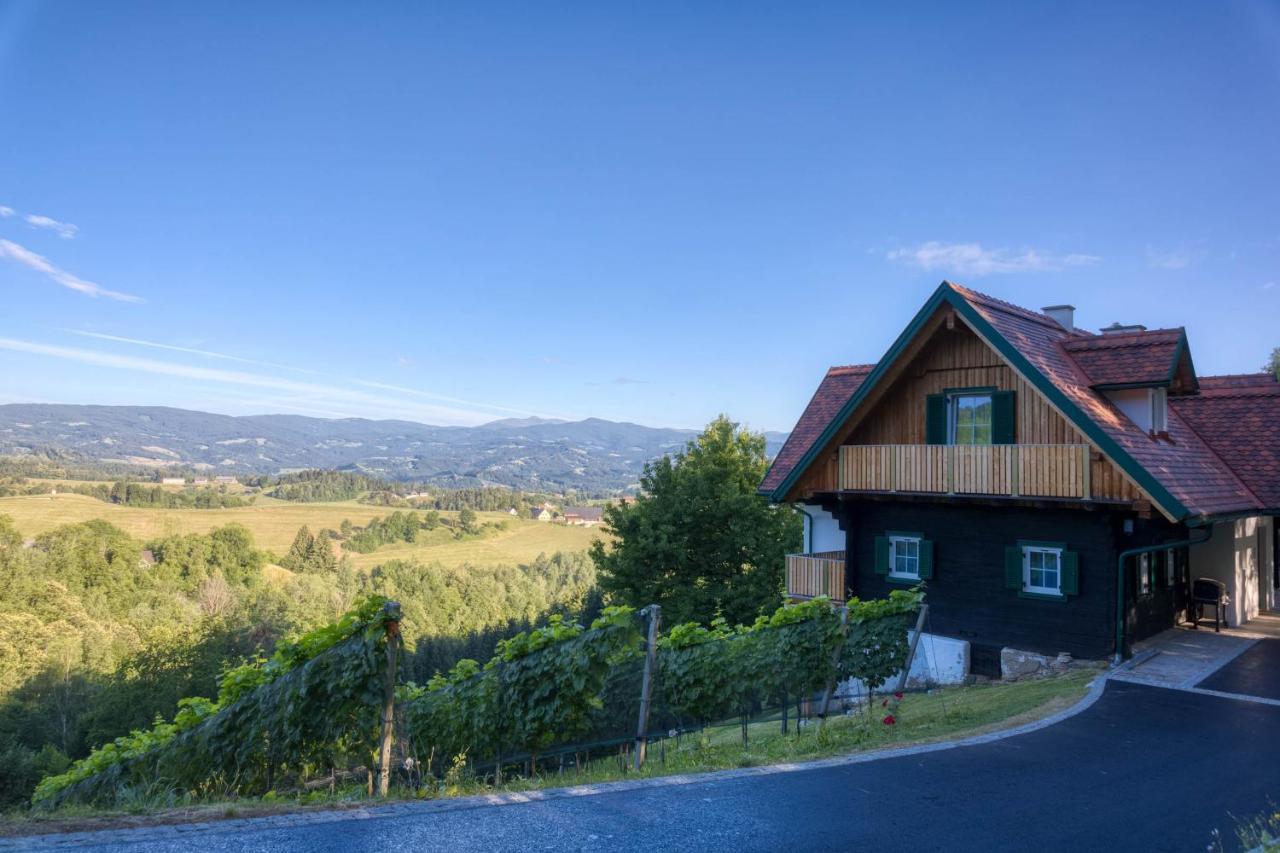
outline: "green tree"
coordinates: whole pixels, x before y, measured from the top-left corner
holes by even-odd
[[[670,625],[692,621],[708,623],[720,613],[732,622],[750,623],[758,614],[774,612],[783,593],[785,553],[801,539],[801,520],[789,507],[772,506],[755,493],[767,469],[764,435],[745,431],[722,414],[682,452],[646,465],[641,480],[642,493],[636,502],[606,507],[605,522],[613,541],[597,540],[590,552],[600,571],[600,585],[611,601],[638,607],[657,602],[663,607],[663,622]]]
[[[1263,370],[1272,374],[1280,381],[1280,347],[1276,347],[1272,351],[1267,363],[1263,366]]]
[[[469,508],[465,508],[460,511],[458,519],[460,527],[463,533],[472,534],[478,532],[479,528],[477,521],[477,516],[475,512]]]

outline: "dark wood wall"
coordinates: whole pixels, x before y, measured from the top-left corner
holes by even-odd
[[[879,502],[854,500],[841,504],[846,526],[849,580],[855,594],[862,598],[884,597],[890,590],[902,587],[874,573],[874,538],[890,530],[918,531],[934,542],[934,578],[927,583],[930,632],[966,640],[982,646],[1008,647],[1051,655],[1064,651],[1083,659],[1103,659],[1114,653],[1115,575],[1119,518],[1111,512],[1057,509]],[[1061,602],[1023,598],[1004,584],[1004,548],[1020,540],[1060,541],[1079,554],[1079,594]]]

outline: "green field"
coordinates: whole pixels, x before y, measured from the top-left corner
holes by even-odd
[[[344,518],[361,527],[374,517],[389,515],[393,510],[353,502],[293,503],[260,496],[254,506],[231,509],[163,509],[120,506],[77,494],[0,497],[0,515],[9,515],[24,536],[33,537],[61,525],[96,519],[104,519],[143,541],[171,534],[204,533],[230,523],[242,524],[251,531],[259,547],[281,554],[286,552],[299,528],[305,525],[315,532],[323,528],[337,529]],[[509,528],[479,538],[454,540],[446,530],[424,531],[420,541],[410,544],[389,545],[368,554],[350,554],[356,566],[366,567],[396,559],[408,559],[452,565],[471,564],[527,563],[541,553],[585,550],[601,531],[514,518],[504,513],[478,513],[481,521],[507,521]],[[457,514],[442,512],[446,518]]]

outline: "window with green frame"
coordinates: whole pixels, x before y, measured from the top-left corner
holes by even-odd
[[[933,578],[934,564],[934,554],[933,543],[918,532],[887,531],[884,536],[875,537],[875,572],[892,582],[912,584]]]
[[[1014,392],[989,387],[946,389],[943,393],[928,395],[926,399],[926,440],[927,444],[971,445],[1012,444],[1016,439],[1016,413]]]
[[[1017,545],[1005,547],[1005,577],[1006,587],[1017,591],[1020,597],[1060,600],[1079,594],[1079,557],[1063,543],[1032,541],[1019,541]]]

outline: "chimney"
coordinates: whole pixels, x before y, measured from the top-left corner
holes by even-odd
[[[1132,324],[1126,325],[1116,322],[1111,325],[1100,329],[1100,332],[1105,335],[1126,334],[1146,331],[1147,327],[1140,324]]]
[[[1061,305],[1049,306],[1042,308],[1042,312],[1047,315],[1061,326],[1068,332],[1074,331],[1074,316],[1075,306],[1065,304]]]

